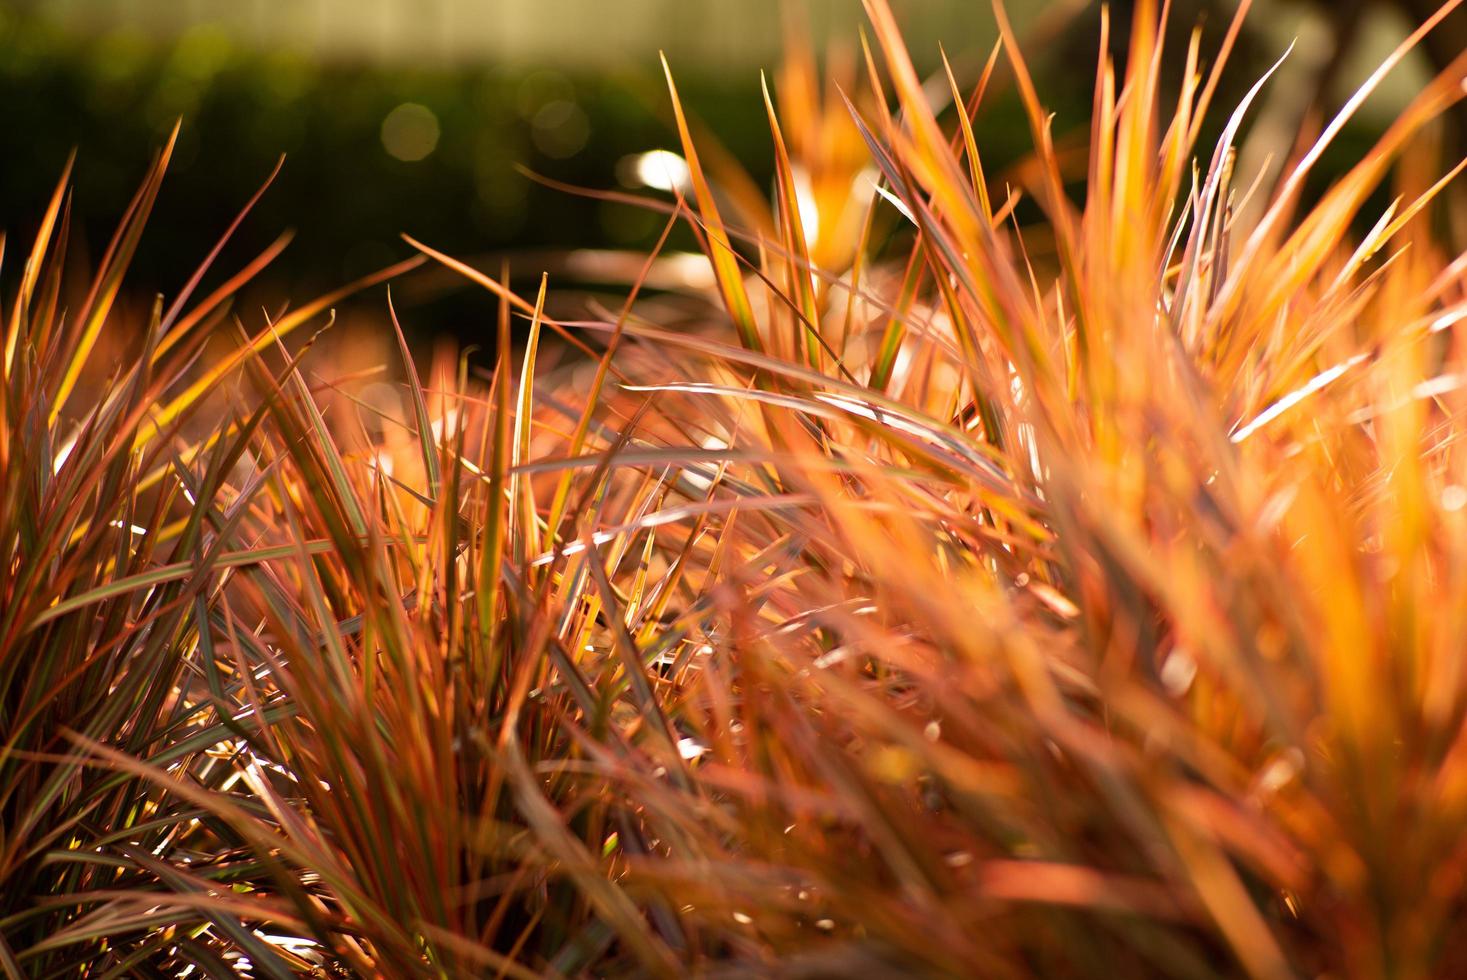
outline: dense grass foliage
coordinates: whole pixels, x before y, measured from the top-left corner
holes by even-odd
[[[1101,59],[1087,149],[1059,142],[1000,7],[1002,41],[972,88],[917,77],[885,0],[867,0],[871,46],[820,73],[799,45],[765,90],[775,173],[771,198],[697,138],[670,85],[688,173],[671,198],[644,203],[706,248],[696,275],[658,244],[615,307],[572,322],[509,290],[507,270],[481,270],[410,239],[421,256],[284,313],[232,312],[229,301],[279,250],[220,275],[209,261],[140,325],[123,316],[124,275],[169,163],[166,146],[78,297],[66,288],[67,178],[48,205],[5,308],[0,460],[0,968],[7,977],[248,976],[1454,976],[1466,971],[1467,666],[1467,467],[1461,436],[1467,259],[1443,248],[1458,167],[1438,166],[1433,119],[1464,97],[1465,54],[1320,198],[1304,198],[1313,167],[1378,79],[1300,145],[1273,188],[1236,172],[1234,145],[1250,108],[1212,105],[1228,50],[1202,52],[1141,3],[1122,77]],[[388,295],[382,303],[402,353],[397,405],[385,408],[312,350],[334,303],[429,261],[482,286],[498,312],[498,364],[481,376],[462,358],[415,366]],[[1013,84],[1027,107],[1035,149],[1016,184],[990,180],[982,158],[984,96]],[[1183,91],[1162,91],[1162,63],[1186,63]],[[1393,201],[1382,215],[1362,211],[1384,186]]]

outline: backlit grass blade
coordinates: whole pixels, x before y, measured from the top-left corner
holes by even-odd
[[[141,429],[139,441],[145,441],[155,435],[159,429],[179,417],[249,357],[265,349],[322,313],[344,298],[366,288],[392,279],[419,266],[423,261],[421,257],[414,257],[372,273],[344,287],[334,290],[295,310],[288,312],[269,327],[257,334],[249,344],[208,371],[184,391],[167,402]]]
[[[388,308],[407,376],[418,442],[428,480],[428,494],[431,499],[437,500],[441,478],[438,462],[439,453],[433,437],[433,430],[421,384],[394,307],[392,305],[389,286]]]
[[[143,229],[159,190],[181,127],[181,119],[174,128],[103,258],[92,290],[78,315],[79,333],[66,368],[52,397],[51,420],[53,424],[70,395],[84,368],[121,287],[123,277],[140,240]]]
[[[800,196],[795,184],[793,169],[766,81],[761,75],[761,86],[775,152],[779,224],[785,256],[785,276],[789,286],[788,291],[800,321],[795,340],[799,348],[803,348],[808,362],[818,368],[823,340],[818,333],[819,313],[817,309],[815,284],[808,271],[812,266],[804,220],[800,213]],[[809,330],[814,336],[807,338],[802,335]]]
[[[664,56],[662,61],[685,158],[687,162],[704,230],[708,239],[709,257],[726,307],[742,342],[751,350],[761,350],[762,346],[750,301],[745,288],[737,257],[730,242],[710,186],[702,168],[673,79],[670,66]]]
[[[36,234],[32,250],[26,259],[21,281],[11,311],[10,321],[7,327],[4,357],[4,377],[8,380],[12,374],[16,348],[21,339],[29,312],[29,305],[41,273],[42,264],[46,255],[69,182],[75,159],[74,152],[68,159]]]

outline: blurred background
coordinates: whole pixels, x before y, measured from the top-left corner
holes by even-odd
[[[157,146],[180,117],[184,121],[172,169],[130,278],[134,290],[174,292],[283,152],[285,169],[230,251],[241,263],[290,226],[297,238],[256,289],[260,303],[301,300],[409,254],[401,231],[454,254],[489,263],[514,254],[516,272],[532,278],[557,255],[584,248],[644,249],[655,239],[662,220],[648,212],[551,189],[526,178],[524,170],[585,187],[657,194],[648,152],[677,146],[657,53],[665,50],[689,108],[763,189],[771,176],[769,136],[759,92],[759,69],[777,67],[788,8],[796,10],[820,51],[853,43],[863,13],[857,0],[541,0],[0,0],[0,228],[26,242],[70,151],[77,149],[72,245],[82,259],[103,246]],[[1287,149],[1309,113],[1333,108],[1434,4],[1434,0],[1256,0],[1221,107],[1297,38],[1299,43],[1257,116],[1251,153],[1257,165]],[[1098,41],[1099,5],[1078,0],[1016,0],[1009,5],[1061,135],[1084,136]],[[941,41],[965,85],[972,85],[997,34],[984,0],[908,0],[894,4],[920,67],[935,68]],[[1339,147],[1341,161],[1374,137],[1435,70],[1467,47],[1467,15],[1459,11],[1372,101]],[[489,304],[445,286],[408,292],[408,323],[480,340]],[[1030,140],[1011,88],[1003,84],[980,122],[979,135],[995,174],[1021,158]],[[1172,25],[1173,60],[1180,66],[1189,26],[1202,23],[1207,57],[1214,53],[1235,4],[1232,0],[1178,0]],[[1114,34],[1123,38],[1131,3],[1113,0]],[[1449,142],[1467,131],[1459,115]]]

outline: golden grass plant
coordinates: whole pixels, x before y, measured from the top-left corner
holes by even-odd
[[[452,358],[421,376],[403,344],[401,411],[384,418],[289,337],[317,331],[345,291],[265,320],[227,305],[279,245],[198,299],[211,259],[117,357],[98,354],[169,153],[160,154],[79,307],[61,301],[67,182],[51,203],[6,309],[0,454],[0,973],[27,976],[913,976],[1449,977],[1467,972],[1467,656],[1467,460],[1462,451],[1467,264],[1438,234],[1460,166],[1435,168],[1432,120],[1466,94],[1467,54],[1431,83],[1352,167],[1319,194],[1310,182],[1322,154],[1388,69],[1458,3],[1448,3],[1303,147],[1271,190],[1233,168],[1255,90],[1229,110],[1212,104],[1237,22],[1215,53],[1140,2],[1123,75],[1101,59],[1082,170],[1064,157],[1001,5],[1001,41],[973,87],[917,75],[885,0],[866,0],[870,41],[825,84],[799,48],[765,93],[777,176],[768,202],[717,153],[705,154],[672,89],[689,186],[659,207],[705,246],[718,308],[699,329],[661,323],[641,284],[666,258],[651,255],[620,306],[571,322],[485,272],[409,239],[421,256],[349,288],[373,286],[427,257],[486,288],[497,310],[497,365],[482,378]],[[997,84],[1017,87],[1036,147],[1009,183],[985,170],[982,107]],[[208,336],[238,335],[233,355],[201,359]],[[1183,90],[1163,91],[1161,65],[1182,58]]]

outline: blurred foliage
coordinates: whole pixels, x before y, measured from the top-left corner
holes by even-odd
[[[130,196],[142,164],[180,116],[185,120],[155,220],[137,260],[135,281],[171,291],[181,262],[196,255],[285,152],[287,165],[238,248],[260,248],[282,227],[298,229],[281,295],[336,284],[407,253],[398,236],[405,231],[461,250],[649,244],[659,224],[650,215],[539,186],[515,170],[518,165],[568,183],[594,187],[614,186],[618,159],[669,142],[670,132],[658,115],[666,101],[655,76],[594,76],[483,67],[441,71],[318,63],[290,53],[261,53],[236,46],[217,31],[196,30],[167,46],[125,31],[91,39],[73,38],[29,20],[11,19],[0,28],[0,95],[9,116],[0,136],[7,176],[0,189],[0,227],[28,231],[70,151],[77,149],[73,241],[98,245],[110,233],[118,205]],[[733,153],[748,160],[763,155],[762,112],[748,96],[758,81],[701,78],[689,65],[690,100],[717,122]],[[404,103],[424,106],[436,117],[442,136],[429,156],[413,163],[392,158],[381,141],[383,120]]]
[[[399,236],[405,232],[463,255],[595,247],[647,249],[661,224],[650,212],[546,187],[525,176],[526,170],[581,187],[621,189],[627,156],[677,142],[655,58],[621,69],[606,61],[577,62],[572,51],[548,67],[525,63],[446,64],[323,58],[305,47],[264,49],[215,22],[201,22],[175,36],[118,25],[88,33],[47,18],[44,3],[0,10],[0,100],[7,108],[0,144],[7,177],[0,185],[0,229],[28,236],[66,158],[75,149],[73,268],[88,269],[149,155],[180,117],[184,124],[155,216],[134,263],[132,283],[142,294],[176,291],[179,270],[194,259],[285,153],[286,167],[233,247],[253,255],[285,227],[297,231],[286,262],[275,264],[241,300],[252,308],[327,289],[409,254]],[[679,62],[673,53],[685,105],[762,189],[770,188],[769,135],[757,97],[757,71],[731,71],[728,62]],[[1099,17],[1071,14],[1085,4],[1055,3],[1034,23],[1035,59],[1060,138],[1083,136]],[[1026,153],[1023,113],[1011,85],[999,84],[979,126],[988,157],[1001,179]],[[1358,81],[1321,53],[1362,5],[1350,3],[1315,16],[1315,52],[1298,54],[1280,79],[1295,91],[1326,74],[1333,85]],[[1244,80],[1273,61],[1302,7],[1284,3],[1255,18],[1239,40],[1235,61]],[[439,134],[422,160],[397,160],[384,145],[383,122],[405,107],[426,109]],[[1377,115],[1347,129],[1310,181],[1317,191],[1369,146],[1388,119]],[[442,297],[432,311],[433,331],[482,339],[483,309],[460,295]],[[1178,0],[1173,23],[1201,23],[1205,47],[1216,47],[1228,18],[1218,0]],[[994,35],[988,31],[946,40],[959,79],[975,80]],[[1130,3],[1113,3],[1112,48],[1123,59]],[[949,7],[908,8],[908,18],[933,27]],[[696,247],[692,235],[680,227],[669,244],[676,250]],[[1181,58],[1167,60],[1168,86],[1178,87]],[[1039,217],[1027,200],[1016,213],[1022,222]],[[932,70],[935,45],[918,64]],[[540,272],[521,261],[516,277]]]

